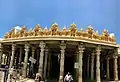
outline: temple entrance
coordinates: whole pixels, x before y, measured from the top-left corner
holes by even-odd
[[[65,56],[64,71],[64,75],[65,75],[69,72],[74,78],[74,73],[75,75],[74,70],[74,55],[69,55],[69,54]]]

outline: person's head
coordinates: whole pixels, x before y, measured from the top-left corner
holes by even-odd
[[[68,74],[69,75],[70,75],[69,71]]]

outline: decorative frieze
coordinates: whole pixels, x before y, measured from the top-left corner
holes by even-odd
[[[44,36],[55,36],[62,37],[60,36],[67,37],[73,37],[77,38],[78,36],[78,39],[84,38],[87,39],[85,38],[89,39],[102,41],[115,43],[116,42],[115,37],[113,33],[111,34],[108,33],[108,30],[104,29],[101,35],[99,35],[98,31],[95,31],[92,26],[89,25],[87,29],[85,30],[84,31],[81,27],[80,31],[77,30],[76,24],[72,23],[74,24],[71,24],[69,29],[67,30],[65,26],[60,32],[59,28],[60,29],[57,23],[55,23],[49,28],[51,29],[46,28],[46,27],[42,30],[41,26],[39,24],[35,26],[35,27],[34,29],[30,29],[29,31],[26,30],[26,26],[23,26],[20,31],[15,32],[15,29],[11,29],[11,31],[6,33],[4,36],[4,39],[17,38],[33,37]]]

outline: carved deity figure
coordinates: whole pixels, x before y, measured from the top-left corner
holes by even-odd
[[[20,35],[18,36],[23,37],[27,37],[26,27],[24,26],[20,31]]]
[[[34,36],[34,33],[31,27],[30,29],[27,34],[29,35],[27,36]]]
[[[44,34],[43,33],[41,28],[39,24],[35,26],[37,27],[34,28],[34,35],[36,36]]]
[[[45,27],[43,31],[43,35],[48,35],[49,33],[49,31],[47,27]]]
[[[93,35],[93,27],[89,26],[88,27],[86,31],[88,35],[88,38],[92,39]]]
[[[51,34],[52,36],[57,35],[61,34],[60,33],[59,29],[58,28],[58,23],[57,25],[56,23],[52,25],[50,29]]]
[[[98,39],[99,41],[100,37],[98,31],[94,32],[93,33],[93,39]]]
[[[108,40],[109,34],[107,30],[105,28],[103,32],[102,31],[101,40],[109,41]]]
[[[84,31],[83,28],[81,28],[79,34],[79,35],[83,37],[87,37],[88,36],[87,32]]]
[[[71,33],[71,36],[75,36],[76,34],[77,29],[75,24],[71,24],[70,27],[70,29],[69,29]]]
[[[62,30],[60,35],[65,36],[66,36],[67,32],[66,28],[65,26]]]

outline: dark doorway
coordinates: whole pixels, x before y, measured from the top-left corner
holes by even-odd
[[[54,54],[52,55],[51,56],[51,65],[50,78],[51,80],[54,79],[58,80],[59,78],[59,70],[60,66],[58,58],[58,55]]]
[[[69,55],[71,56],[67,55],[65,57],[64,70],[64,74],[65,76],[68,72],[73,75],[72,76],[74,75],[74,55]]]

